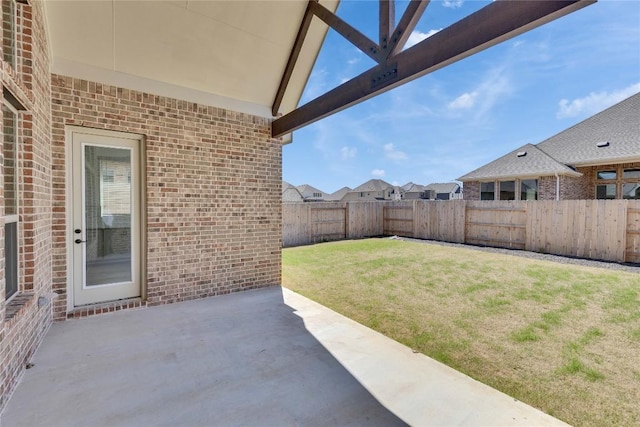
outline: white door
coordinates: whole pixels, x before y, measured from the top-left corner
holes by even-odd
[[[139,168],[140,140],[123,137],[73,131],[71,135],[72,151],[72,240],[73,301],[75,306],[141,296],[140,214],[141,202]]]

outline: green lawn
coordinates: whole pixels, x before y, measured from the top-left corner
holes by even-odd
[[[283,285],[404,344],[569,423],[578,426],[623,426],[640,425],[640,274],[554,263],[469,249],[387,239],[370,239],[338,242],[283,249]]]

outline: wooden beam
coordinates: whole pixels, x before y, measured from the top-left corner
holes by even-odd
[[[379,0],[379,46],[384,52],[387,48],[393,32],[395,28],[395,0]]]
[[[400,85],[481,51],[595,2],[597,0],[535,0],[507,1],[498,0],[393,57],[393,64],[380,64],[280,118],[272,122],[272,136],[277,137],[286,134]]]
[[[333,13],[318,3],[313,3],[311,6],[311,10],[315,16],[319,18],[368,56],[378,63],[381,63],[382,57],[379,46],[359,31],[350,25]]]
[[[300,52],[313,17],[311,10],[311,5],[319,0],[309,0],[303,19],[300,26],[291,52],[282,77],[272,105],[272,116],[277,116],[289,82],[291,77]]]
[[[410,36],[430,2],[430,0],[411,0],[406,9],[397,27],[391,36],[390,41],[385,53],[388,58],[397,54],[403,49]]]

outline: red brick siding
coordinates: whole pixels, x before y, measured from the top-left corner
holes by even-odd
[[[71,125],[134,133],[144,135],[146,147],[147,247],[147,305],[154,305],[279,284],[281,271],[281,142],[270,137],[270,125],[267,119],[216,108],[58,75],[52,77],[52,98],[54,167],[54,289],[62,296],[56,302],[55,319],[64,319],[67,313],[65,232],[66,228],[65,195],[65,126]]]
[[[596,192],[596,183],[597,185],[596,175],[597,171],[610,170],[617,170],[617,179],[615,183],[617,184],[617,194],[620,195],[622,190],[622,173],[624,169],[633,169],[640,168],[640,162],[630,162],[632,163],[613,164],[589,167],[577,168],[578,172],[583,173],[587,181],[587,185],[585,191],[587,198],[591,199],[595,198]]]
[[[594,197],[588,197],[588,176],[579,177],[560,176],[557,179],[556,176],[545,176],[538,179],[539,187],[539,200],[556,200],[556,192],[559,179],[560,191],[560,200],[567,200],[588,199]]]
[[[596,172],[600,170],[615,170],[619,173],[616,182],[618,195],[621,194],[622,184],[622,169],[640,168],[640,162],[633,162],[631,163],[613,164],[589,167],[579,167],[575,169],[583,175],[580,177],[560,176],[560,200],[583,200],[594,199],[596,195]],[[544,176],[538,178],[538,200],[556,200],[557,178],[554,176]],[[464,200],[480,200],[480,182],[476,181],[464,182]],[[519,180],[516,180],[516,188],[519,188]],[[498,188],[498,181],[496,181],[496,188]],[[519,194],[515,196],[518,198]]]
[[[480,182],[476,181],[472,181],[468,182],[463,182],[463,200],[480,200]]]
[[[19,292],[7,305],[3,285],[0,291],[0,410],[14,388],[26,364],[41,341],[51,322],[52,314],[50,301],[52,260],[51,255],[51,167],[49,54],[44,25],[44,13],[42,1],[31,4],[17,4],[18,23],[17,28],[17,58],[15,70],[3,63],[3,85],[13,91],[22,92],[28,111],[19,115],[18,143],[22,149],[18,162],[20,187],[18,192],[20,221],[19,226]],[[4,278],[4,235],[0,247],[1,273]],[[38,297],[44,297],[44,305],[38,306]],[[0,183],[5,175],[3,171],[0,175]],[[2,210],[4,213],[4,198],[2,198]],[[0,235],[5,228],[0,227]]]

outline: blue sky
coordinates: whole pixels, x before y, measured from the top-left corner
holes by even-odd
[[[480,166],[527,143],[538,143],[635,93],[640,92],[640,0],[601,0],[596,3],[538,28],[315,123],[295,132],[293,143],[283,147],[283,179],[294,185],[308,184],[330,193],[346,186],[353,188],[372,178],[380,178],[400,186],[410,181],[421,184],[451,181]],[[370,59],[330,29],[302,99],[303,104],[375,65]],[[448,26],[484,6],[489,1],[453,0],[433,0],[414,31],[410,43]],[[378,1],[342,0],[337,14],[372,39],[377,40]],[[400,19],[406,3],[398,1],[396,5],[396,20]]]

